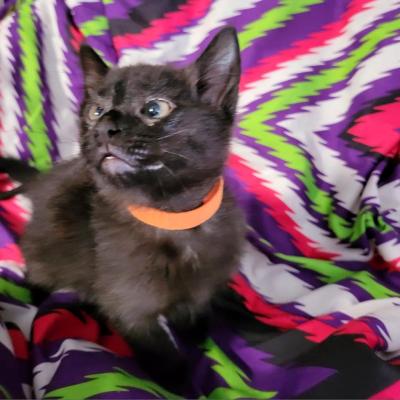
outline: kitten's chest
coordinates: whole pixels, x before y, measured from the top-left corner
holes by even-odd
[[[125,227],[120,229],[108,226],[107,229],[96,232],[97,240],[96,239],[99,261],[103,263],[112,264],[115,268],[124,270],[128,274],[152,277],[165,280],[165,282],[182,279],[187,279],[197,272],[198,272],[200,264],[204,265],[207,257],[201,251],[193,239],[187,235],[165,235],[155,232],[150,234],[140,227]]]
[[[118,229],[110,228],[97,233],[97,263],[98,279],[103,282],[101,286],[122,296],[124,291],[124,298],[136,298],[140,292],[142,298],[151,299],[155,308],[165,310],[169,308],[171,304],[192,302],[205,296],[208,298],[208,292],[203,294],[203,284],[206,267],[209,263],[188,238],[179,238],[169,235],[150,235],[137,227],[133,229],[128,228]]]
[[[182,232],[170,232],[148,227],[140,222],[133,219],[119,220],[103,214],[99,210],[94,216],[94,230],[98,262],[104,265],[111,265],[115,270],[119,270],[126,275],[139,276],[145,275],[149,278],[169,280],[188,278],[198,269],[200,263],[204,263],[204,255],[198,245],[201,241],[201,234]]]
[[[201,307],[208,302],[213,292],[228,279],[236,264],[235,251],[234,229],[228,227],[225,219],[223,227],[227,229],[224,236],[233,247],[221,245],[219,237],[222,231],[218,227],[218,220],[211,222],[215,225],[186,231],[165,231],[152,228],[134,220],[114,218],[106,209],[94,209],[92,225],[95,238],[96,268],[97,272],[95,286],[100,294],[99,298],[106,298],[119,304],[129,304],[133,307],[140,305],[146,308],[146,313],[160,313],[170,309],[175,304],[189,304],[195,307]],[[234,237],[228,236],[230,231]],[[135,313],[142,313],[137,309]]]

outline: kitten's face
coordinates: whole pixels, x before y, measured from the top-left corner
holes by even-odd
[[[233,30],[225,29],[213,41],[196,63],[183,70],[177,70],[164,66],[141,65],[109,70],[87,47],[81,55],[86,77],[87,97],[82,110],[82,152],[93,172],[111,184],[121,188],[143,185],[174,193],[186,187],[220,175],[226,158],[237,95],[237,89],[240,71],[237,43]]]

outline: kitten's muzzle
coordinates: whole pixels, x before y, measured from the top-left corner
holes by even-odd
[[[151,152],[147,144],[140,141],[137,141],[127,147],[126,150],[114,145],[110,144],[105,145],[101,150],[99,163],[99,167],[104,171],[112,174],[144,169],[148,169],[153,166],[159,164],[158,158],[154,152]]]
[[[149,148],[149,144],[147,142],[139,140],[135,140],[133,144],[129,145],[127,149],[128,154],[136,159],[140,160],[144,160],[152,156]]]
[[[105,161],[110,161],[114,159],[118,160],[134,168],[137,166],[133,159],[130,157],[123,151],[117,147],[109,144],[105,146],[101,152],[100,157],[100,164],[101,164]]]

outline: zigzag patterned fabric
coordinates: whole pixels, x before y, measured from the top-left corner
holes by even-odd
[[[21,196],[0,203],[0,398],[181,398],[235,399],[240,398],[400,398],[400,0],[52,0],[5,0],[0,8],[0,154],[24,159],[44,171],[57,160],[69,158],[77,153],[79,107],[82,99],[82,75],[76,53],[82,40],[88,42],[109,64],[127,65],[138,62],[186,65],[200,54],[216,31],[228,23],[238,29],[243,65],[237,123],[226,177],[248,219],[248,242],[239,274],[234,277],[225,296],[215,305],[209,336],[202,346],[183,345],[193,368],[185,393],[172,393],[150,379],[137,362],[132,350],[117,333],[79,303],[74,293],[60,292],[44,295],[28,289],[24,281],[24,261],[17,244],[29,214],[29,203]],[[14,185],[2,175],[0,190],[6,190]]]

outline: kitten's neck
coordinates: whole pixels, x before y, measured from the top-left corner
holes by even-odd
[[[215,185],[219,178],[218,176],[203,180],[203,181],[189,187],[184,187],[170,195],[166,193],[158,193],[153,190],[146,190],[141,187],[125,189],[118,189],[108,184],[105,185],[104,182],[98,186],[99,190],[98,192],[103,199],[112,206],[126,213],[127,208],[134,204],[138,206],[149,207],[168,212],[183,212],[193,210],[200,206],[207,195]]]
[[[182,230],[191,229],[200,226],[214,216],[219,209],[223,198],[223,179],[220,177],[212,188],[202,200],[202,204],[190,210],[179,212],[164,211],[153,207],[144,207],[133,204],[128,207],[130,214],[135,218],[143,223],[157,228],[169,230]]]
[[[169,196],[166,194],[161,198],[151,199],[148,206],[165,211],[176,212],[182,212],[192,210],[201,205],[204,199],[216,183],[219,177],[207,179],[190,187],[187,186],[183,187],[180,191]]]

